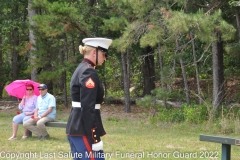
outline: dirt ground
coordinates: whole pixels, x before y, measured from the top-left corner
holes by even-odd
[[[149,109],[144,108],[136,106],[137,105],[131,105],[131,112],[129,113],[125,113],[124,110],[124,105],[122,104],[116,104],[118,105],[112,104],[104,104],[103,106],[102,104],[101,111],[102,119],[122,120],[126,119],[133,120],[139,120],[139,118],[146,118],[146,114],[144,114],[149,112]],[[18,109],[18,101],[0,101],[0,112],[11,113],[17,113]],[[63,114],[63,116],[68,116],[70,111],[71,107],[64,107],[60,105],[59,106],[57,110],[61,110],[61,111]]]

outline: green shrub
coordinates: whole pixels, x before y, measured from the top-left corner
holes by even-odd
[[[155,97],[148,95],[147,95],[141,100],[137,100],[136,103],[137,105],[142,107],[149,108],[157,108],[158,107],[156,103]]]
[[[203,105],[193,106],[183,105],[183,112],[185,119],[186,122],[197,123],[201,123],[206,120],[207,120],[208,116],[207,118],[208,113],[207,111],[207,107]]]
[[[170,113],[171,113],[170,109],[160,108],[159,107],[158,116],[158,120],[159,120],[163,122],[170,122]]]
[[[181,109],[172,109],[171,120],[171,122],[180,122],[185,121],[185,118],[182,107]]]
[[[184,111],[180,108],[170,108],[164,109],[166,108],[160,108],[158,112],[158,118],[160,121],[167,122],[181,122],[185,120],[183,112]]]

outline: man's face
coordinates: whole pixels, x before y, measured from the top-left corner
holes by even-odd
[[[47,89],[39,88],[40,95],[43,96],[47,93]]]

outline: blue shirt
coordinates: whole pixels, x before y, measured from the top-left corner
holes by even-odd
[[[51,107],[53,108],[52,111],[46,116],[54,119],[55,119],[56,113],[56,100],[54,96],[49,93],[45,93],[47,94],[42,97],[40,94],[37,99],[37,103],[36,107],[38,110],[38,116],[43,114]]]

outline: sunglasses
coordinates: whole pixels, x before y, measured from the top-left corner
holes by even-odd
[[[101,49],[99,50],[103,52],[105,57],[106,57],[107,59],[108,55],[106,50],[103,50]]]
[[[34,89],[25,89],[28,91],[32,91]]]
[[[99,46],[98,45],[98,49],[103,52],[106,58],[108,57],[108,50]]]
[[[39,88],[39,92],[40,91],[46,90],[44,89]]]

